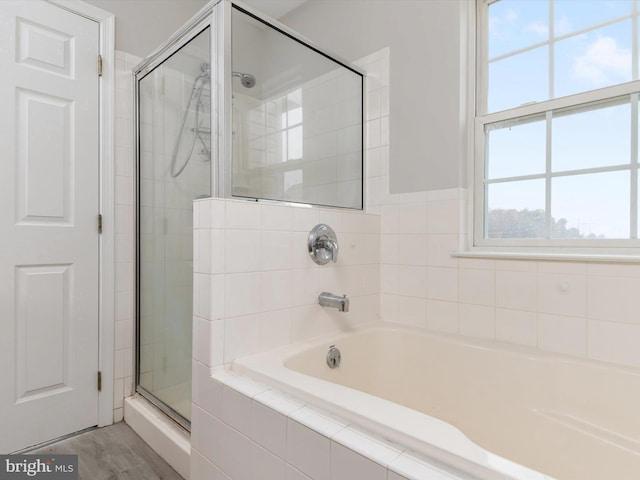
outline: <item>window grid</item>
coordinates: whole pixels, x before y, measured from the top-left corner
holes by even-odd
[[[638,0],[633,0],[631,13],[617,17],[555,37],[555,27],[554,10],[555,0],[547,0],[549,4],[548,23],[549,35],[547,40],[524,47],[490,58],[488,56],[488,40],[486,39],[488,31],[488,8],[491,2],[486,4],[482,30],[485,36],[483,57],[487,59],[485,72],[489,72],[489,67],[492,63],[522,54],[545,46],[549,47],[548,69],[549,73],[548,82],[548,100],[554,99],[555,81],[555,46],[558,42],[587,33],[627,20],[632,20],[632,43],[631,47],[632,53],[632,81],[638,80],[638,59],[639,55],[638,34],[639,13]],[[485,73],[485,80],[482,86],[484,101],[481,105],[480,111],[484,114],[494,112],[488,112],[488,79]]]
[[[638,93],[640,86],[638,80],[638,0],[633,0],[631,13],[621,16],[554,38],[554,0],[549,0],[549,38],[545,41],[488,59],[488,8],[491,1],[485,0],[480,7],[479,18],[481,22],[478,57],[481,68],[477,76],[478,93],[477,98],[477,109],[486,113],[488,104],[488,72],[490,63],[535,49],[549,44],[549,100],[522,105],[517,107],[476,117],[476,172],[482,172],[482,176],[476,174],[475,225],[474,245],[533,246],[564,246],[568,245],[585,246],[585,240],[572,241],[552,239],[552,180],[557,177],[619,171],[629,171],[630,181],[630,240],[587,240],[588,246],[639,246],[632,240],[638,238]],[[596,104],[616,105],[622,93],[630,106],[630,163],[600,167],[554,172],[552,164],[552,124],[554,112],[564,111],[573,113],[589,107],[604,108]],[[632,81],[554,99],[554,63],[555,45],[558,41],[598,29],[628,19],[632,19]],[[546,237],[543,241],[536,239],[488,239],[488,187],[492,184],[543,178],[545,182],[545,215]],[[500,123],[516,122],[544,114],[546,127],[545,173],[525,175],[488,179],[487,158],[488,133]]]
[[[553,135],[552,131],[554,118],[553,111],[546,111],[545,116],[545,172],[538,174],[521,175],[505,177],[488,178],[488,171],[485,167],[484,189],[485,193],[485,199],[488,199],[488,186],[494,184],[528,180],[545,179],[545,210],[546,238],[552,239],[552,210],[551,206],[552,196],[552,189],[551,185],[552,179],[562,177],[620,171],[630,171],[630,239],[637,239],[637,221],[638,197],[637,193],[638,183],[637,179],[638,165],[638,93],[629,95],[630,115],[630,158],[628,163],[598,167],[553,171],[552,164]],[[622,104],[617,98],[608,103],[598,102],[597,108],[605,108]],[[485,201],[484,215],[487,219],[489,211],[488,201]],[[488,123],[485,127],[485,134],[492,130],[492,125]],[[484,237],[488,237],[488,225],[485,221]]]

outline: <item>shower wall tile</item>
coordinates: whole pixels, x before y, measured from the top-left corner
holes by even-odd
[[[593,359],[602,361],[615,363],[640,368],[640,352],[637,346],[640,341],[640,326],[636,325],[596,320],[588,320],[587,346],[588,356]]]
[[[496,306],[503,308],[531,311],[537,311],[537,273],[529,272],[524,272],[504,271],[498,270],[496,273]]]
[[[291,318],[292,314],[291,309],[285,309],[281,310],[264,312],[260,314],[260,350],[270,350],[281,346],[290,344],[292,342],[291,325]]]
[[[538,345],[538,320],[537,313],[514,310],[500,309],[496,309],[496,339],[500,341],[516,344],[534,347]]]
[[[380,255],[379,216],[358,212],[345,212],[333,209],[308,209],[303,207],[280,205],[264,205],[258,202],[224,199],[201,199],[194,203],[194,241],[197,245],[196,272],[194,279],[194,314],[202,332],[206,332],[200,321],[219,321],[223,328],[224,341],[218,344],[222,351],[204,353],[202,339],[197,339],[194,359],[212,367],[218,365],[211,360],[216,357],[226,364],[237,357],[288,344],[294,340],[341,329],[345,324],[354,325],[379,319]],[[308,232],[318,222],[326,222],[336,230],[341,248],[337,263],[319,266],[312,261],[307,250]],[[351,312],[342,313],[319,307],[317,298],[321,290],[348,295],[351,301]],[[219,249],[225,253],[214,275],[202,268]],[[419,278],[420,272],[412,272],[406,283],[407,290],[423,297],[425,279],[416,286],[411,284],[411,278]],[[223,224],[210,214],[214,211],[226,216]]]
[[[366,154],[365,177],[365,192],[366,208],[369,213],[381,213],[384,198],[388,193],[389,133],[390,128],[389,115],[389,81],[390,49],[384,48],[356,61],[355,64],[367,72],[366,83],[366,122],[365,126],[367,147]]]
[[[450,302],[435,300],[427,300],[427,308],[426,321],[427,329],[437,331],[448,333],[458,333],[459,329],[459,304],[456,302]]]
[[[223,359],[224,363],[228,363],[232,361],[236,358],[240,358],[260,351],[260,334],[261,330],[260,319],[260,314],[233,318],[224,320],[224,330]],[[197,359],[206,364],[209,359],[206,358]]]
[[[225,317],[230,318],[252,314],[260,313],[261,309],[261,302],[262,280],[260,272],[250,272],[246,273],[225,275]]]
[[[261,232],[258,230],[224,230],[224,243],[220,246],[225,251],[223,271],[227,273],[256,272],[260,270],[260,266],[262,258],[262,248],[257,247],[262,244]],[[206,245],[210,251],[215,251],[220,247],[216,244]]]
[[[633,346],[638,334],[640,299],[635,293],[640,287],[640,267],[636,264],[589,262],[544,261],[478,258],[455,258],[450,254],[464,249],[468,198],[464,188],[390,195],[387,183],[381,208],[380,263],[380,310],[382,319],[438,331],[538,348],[547,351],[635,367],[640,366],[639,356]],[[417,300],[421,280],[414,276],[425,263],[427,268],[426,311]],[[426,235],[422,236],[421,212],[426,210]],[[383,169],[381,178],[386,178],[387,172]]]
[[[233,150],[246,159],[247,167],[234,172],[243,185],[238,187],[238,192],[248,196],[280,199],[324,205],[359,205],[362,197],[361,176],[367,179],[365,204],[371,213],[379,211],[382,195],[382,166],[388,158],[389,128],[388,86],[383,87],[378,75],[373,73],[366,79],[366,117],[362,126],[366,133],[367,151],[363,152],[360,137],[361,112],[358,84],[352,72],[340,68],[306,82],[288,95],[257,104],[255,99],[243,92],[235,92],[234,105],[234,128],[237,133]],[[388,49],[362,60],[361,67],[369,72],[388,70]],[[304,115],[304,124],[287,124],[283,130],[282,119],[299,116],[298,110]],[[282,171],[273,167],[284,161],[296,161],[296,170]],[[361,160],[362,152],[371,158],[366,162],[370,165],[363,173]],[[296,157],[300,142],[304,149],[304,160]]]
[[[318,313],[321,307],[318,305],[307,305],[300,307],[295,307],[291,309],[291,318],[292,316],[291,328],[292,342],[295,342],[312,338],[318,335]]]
[[[640,297],[637,293],[640,289],[640,278],[619,275],[614,277],[609,270],[609,275],[600,275],[600,270],[596,270],[594,274],[588,275],[587,288],[588,293],[587,310],[588,318],[628,323],[640,323],[640,317],[638,313],[640,309]],[[617,270],[624,275],[630,271]]]
[[[469,269],[459,269],[460,295],[460,301],[464,303],[471,304],[493,306],[495,303],[495,272],[489,270]]]
[[[427,282],[426,297],[430,299],[452,302],[458,301],[459,297],[459,272],[457,269],[436,267],[427,267]]]
[[[399,295],[421,298],[426,298],[427,286],[427,267],[406,265],[400,265],[397,270],[398,278],[397,290]]]
[[[459,260],[456,258],[451,256],[451,253],[458,251],[460,242],[459,235],[455,234],[428,234],[427,237],[426,254],[428,266],[432,266],[453,268],[457,268]],[[471,266],[468,268],[476,268]]]
[[[552,314],[582,317],[586,316],[586,275],[573,275],[538,272],[538,311]]]
[[[115,327],[115,337],[114,414],[114,422],[121,421],[123,414],[123,398],[133,393],[134,338],[134,263],[135,233],[134,220],[135,216],[134,189],[133,105],[132,70],[140,62],[139,58],[121,51],[116,51],[115,60],[115,217],[115,268],[116,274],[115,297],[116,316]]]
[[[583,317],[572,317],[568,316],[552,315],[540,313],[538,316],[539,328],[539,344],[542,349],[554,352],[566,354],[581,357],[586,356],[587,338],[587,320]]]
[[[423,298],[408,297],[402,296],[398,296],[398,322],[410,326],[424,328],[426,327],[427,307],[427,300]]]
[[[459,305],[459,330],[460,334],[478,338],[484,338],[491,339],[495,338],[495,308],[490,306],[465,304],[463,303]]]
[[[294,307],[309,305],[313,305],[317,299],[319,284],[319,280],[318,269],[312,268],[308,268],[304,269],[296,269],[291,271],[292,279],[291,300],[293,308]]]

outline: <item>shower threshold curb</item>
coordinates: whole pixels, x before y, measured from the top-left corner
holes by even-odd
[[[166,417],[161,411],[139,395],[135,395],[124,399],[124,421],[161,457],[179,474],[186,480],[190,479],[190,457],[191,447],[190,436],[174,422]]]

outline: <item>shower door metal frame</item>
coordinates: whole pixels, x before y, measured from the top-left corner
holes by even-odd
[[[140,385],[140,321],[141,317],[140,286],[141,268],[140,193],[140,131],[139,120],[140,106],[139,83],[143,79],[205,30],[210,28],[210,60],[212,70],[218,68],[214,63],[216,59],[215,25],[215,8],[216,2],[211,2],[200,11],[165,43],[142,61],[133,71],[134,115],[135,161],[134,177],[136,205],[135,214],[135,349],[135,391],[160,410],[185,430],[190,431],[191,422],[159,399],[152,393]],[[211,174],[212,174],[211,189],[214,196],[216,191],[213,173],[215,163],[212,157]],[[217,134],[213,124],[214,116],[212,115],[212,129],[211,142],[216,141]],[[214,102],[211,102],[212,113],[214,108]]]

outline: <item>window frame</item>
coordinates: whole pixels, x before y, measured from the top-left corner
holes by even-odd
[[[472,191],[469,197],[470,219],[469,224],[470,232],[468,246],[471,252],[492,252],[546,254],[597,254],[604,255],[637,254],[640,241],[638,178],[639,165],[638,156],[638,107],[640,91],[640,78],[638,74],[638,55],[633,57],[632,76],[637,80],[566,96],[528,104],[491,113],[486,113],[488,102],[488,14],[489,6],[499,0],[476,0],[470,19],[469,92],[471,116],[469,152],[471,156],[469,182]],[[487,136],[485,132],[486,126],[528,117],[539,116],[544,117],[549,129],[552,112],[583,111],[599,104],[606,104],[625,97],[629,99],[631,115],[630,126],[632,138],[630,152],[630,235],[636,238],[622,239],[551,239],[485,238],[486,164]],[[568,37],[618,22],[625,18],[632,18],[634,42],[638,50],[638,29],[640,0],[634,0],[631,14],[595,24],[558,38]],[[547,183],[545,187],[545,212],[550,219],[550,179],[557,177],[549,167],[551,145],[547,142],[547,166],[543,177]],[[515,50],[515,52],[524,51],[557,42],[557,37]],[[585,174],[594,169],[598,172],[627,170],[606,167],[593,169],[584,168]],[[551,70],[548,77],[553,80]],[[554,62],[551,54],[549,62]]]

